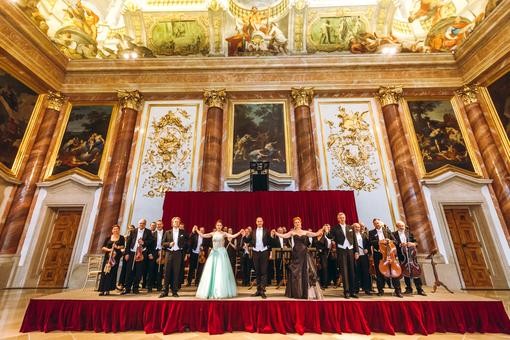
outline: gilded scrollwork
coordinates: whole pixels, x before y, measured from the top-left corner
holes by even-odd
[[[371,134],[369,125],[365,120],[365,116],[369,111],[347,113],[343,106],[339,106],[338,112],[335,120],[326,120],[326,126],[330,133],[326,135],[327,141],[327,149],[333,160],[333,176],[337,176],[340,180],[339,189],[343,189],[361,191],[371,191],[375,189],[380,180],[377,175],[377,166],[371,156],[377,151]]]
[[[191,165],[191,154],[189,146],[191,144],[193,131],[192,124],[186,122],[190,118],[188,112],[178,108],[174,111],[170,109],[167,114],[158,119],[154,119],[151,124],[151,129],[152,133],[148,136],[147,144],[148,148],[143,160],[144,165],[142,169],[145,179],[142,185],[144,196],[149,197],[163,197],[167,191],[170,191],[176,187],[183,187],[185,178],[178,176],[181,169],[189,168]]]
[[[477,94],[478,92],[478,84],[468,84],[470,85],[465,85],[461,88],[455,91],[456,94],[461,98],[464,105],[469,105],[478,102]]]

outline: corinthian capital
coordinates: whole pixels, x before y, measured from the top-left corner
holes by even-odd
[[[309,88],[303,87],[301,88],[292,88],[291,91],[291,100],[294,107],[305,106],[310,106],[312,102],[313,96],[314,95],[313,88],[311,87]]]
[[[118,97],[121,109],[128,108],[137,111],[140,109],[142,101],[143,101],[143,95],[137,90],[132,91],[124,90],[118,90]]]
[[[387,87],[381,86],[378,91],[377,96],[380,102],[382,107],[393,104],[398,104],[398,103],[402,96],[403,92],[403,91],[401,86],[391,86]]]
[[[210,107],[216,107],[222,109],[226,100],[226,90],[224,89],[214,90],[210,90],[206,89],[203,94],[204,98],[205,104]]]
[[[457,90],[455,92],[462,100],[464,104],[465,105],[469,105],[478,102],[477,94],[478,92],[478,84],[468,84]]]
[[[48,101],[47,108],[50,109],[57,111],[61,111],[62,107],[68,99],[58,91],[55,92],[50,90],[51,91],[48,91],[47,97]]]

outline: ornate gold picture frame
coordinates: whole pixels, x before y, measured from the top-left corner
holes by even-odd
[[[474,177],[481,177],[482,172],[478,162],[472,145],[469,138],[467,138],[467,131],[463,121],[460,115],[460,109],[454,97],[413,97],[409,98],[401,99],[400,104],[403,110],[405,118],[405,125],[411,141],[411,147],[416,158],[419,170],[419,174],[420,178],[432,178],[448,171],[456,172],[468,175]],[[473,170],[471,171],[449,163],[445,160],[445,164],[432,170],[427,170],[426,165],[424,160],[423,147],[419,142],[417,133],[413,120],[411,110],[409,106],[409,102],[447,102],[450,104],[460,131],[459,132],[466,149],[467,157],[471,164]]]
[[[265,100],[255,99],[253,100],[230,100],[228,104],[228,116],[227,120],[228,124],[227,139],[227,168],[226,175],[227,179],[238,179],[246,176],[249,172],[249,162],[258,160],[263,161],[270,161],[270,175],[279,178],[292,178],[291,169],[292,161],[290,149],[290,121],[289,104],[287,100]],[[271,131],[265,130],[256,123],[257,126],[256,131],[246,131],[238,126],[236,126],[236,119],[240,117],[240,109],[249,110],[256,114],[255,111],[259,109],[264,110],[274,107],[275,112],[282,115],[275,121],[282,126],[275,126]],[[245,170],[239,171],[239,161],[246,162]],[[251,121],[263,121],[263,118],[259,118],[252,116]],[[263,142],[261,135],[267,135],[267,141]],[[246,138],[246,144],[242,145],[242,138]],[[274,163],[279,163],[277,168]],[[283,168],[281,162],[285,163]]]
[[[44,180],[46,181],[53,180],[71,174],[75,173],[93,180],[103,180],[106,167],[106,160],[110,152],[111,145],[115,134],[115,124],[119,110],[119,106],[117,102],[79,102],[74,104],[68,103],[66,109],[64,119],[57,136],[57,141],[52,150],[48,167],[47,167]],[[93,173],[84,169],[78,165],[66,170],[56,173],[56,168],[59,164],[57,163],[62,147],[62,143],[71,143],[71,140],[64,142],[64,138],[68,127],[71,113],[75,107],[111,107],[111,112],[108,124],[106,136],[98,136],[99,134],[93,133],[98,137],[99,143],[103,145],[100,157],[95,160],[100,162],[97,167],[97,173]],[[77,140],[76,143],[89,144],[91,135],[88,140]],[[70,157],[75,157],[73,153],[69,152]],[[93,157],[95,155],[92,154],[87,156]],[[75,148],[71,144],[70,149]],[[88,149],[83,152],[90,152]],[[76,157],[82,154],[77,153]]]

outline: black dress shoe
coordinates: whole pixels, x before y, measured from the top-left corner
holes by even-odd
[[[152,293],[152,288],[148,288],[147,291],[147,293]]]
[[[403,296],[400,291],[396,291],[398,292],[394,292],[393,295],[400,298],[403,298]]]
[[[344,294],[344,298],[346,299],[350,299],[350,296],[346,294]]]
[[[172,295],[172,297],[178,297],[180,296],[176,293],[178,292],[173,292]]]
[[[423,291],[425,290],[420,290],[419,289],[418,294],[422,296],[427,296],[427,294]]]
[[[100,291],[99,296],[104,296],[105,294],[105,292],[101,292]]]
[[[137,289],[135,290],[133,290],[133,294],[140,294],[139,290]]]
[[[168,292],[162,292],[159,296],[159,298],[169,297],[168,296]]]
[[[261,295],[260,291],[256,291],[256,292],[250,295],[253,297],[261,296]]]
[[[121,295],[125,295],[131,293],[129,291],[125,290],[124,290],[119,294]]]
[[[412,294],[413,292],[413,290],[411,289],[406,288],[404,294]]]
[[[266,292],[261,292],[260,295],[262,298],[263,299],[267,299],[267,297],[265,293]]]
[[[372,294],[372,292],[370,291],[365,291],[365,295],[371,296]]]
[[[383,296],[384,294],[384,292],[383,291],[379,291],[378,293],[377,291],[377,296]]]
[[[360,297],[356,294],[350,294],[351,299],[352,298],[356,298],[356,299]]]

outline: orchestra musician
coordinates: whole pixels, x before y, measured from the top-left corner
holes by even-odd
[[[152,258],[149,263],[148,274],[148,282],[147,287],[148,293],[151,293],[154,286],[159,292],[162,287],[162,281],[164,270],[164,260],[165,252],[162,246],[162,241],[164,234],[164,225],[162,220],[158,220],[154,223],[156,224],[156,229],[152,233],[154,241],[152,249]]]
[[[238,251],[238,245],[239,239],[237,238],[225,237],[225,246],[231,264],[232,270],[233,274],[234,272],[234,278],[236,275],[236,259]],[[233,229],[230,227],[226,230],[227,234],[233,235]]]
[[[245,236],[242,236],[240,242],[240,258],[242,277],[242,285],[247,287],[250,283],[250,274],[252,266],[252,260],[249,248],[251,240],[252,230],[251,226],[246,228]]]
[[[125,256],[121,256],[121,263],[122,263],[121,267],[121,271],[118,282],[117,289],[122,290],[124,288],[126,280],[127,265],[125,260]],[[137,228],[133,225],[129,225],[124,236],[124,240],[126,241],[131,232]],[[122,250],[122,255],[126,254],[126,249],[125,246]]]
[[[181,285],[181,273],[182,259],[184,255],[184,251],[187,240],[187,236],[184,230],[180,229],[181,221],[180,217],[174,217],[172,220],[172,228],[166,231],[162,241],[162,245],[165,249],[166,253],[166,258],[164,278],[164,287],[162,292],[159,297],[162,298],[168,296],[170,288],[172,291],[172,297],[178,297],[178,291]]]
[[[396,221],[397,230],[393,234],[395,240],[395,244],[397,248],[397,252],[398,256],[400,262],[403,263],[405,258],[404,255],[404,251],[409,247],[417,247],[417,244],[413,234],[410,232],[403,221]],[[417,277],[413,277],[413,281],[415,285],[418,294],[423,296],[427,296],[422,287],[422,283],[421,279],[418,275]],[[405,294],[412,294],[413,290],[411,284],[411,277],[404,276],[404,280],[406,287]]]
[[[276,268],[275,274],[276,278],[276,283],[278,287],[280,285],[283,278],[283,271],[286,269],[284,268],[283,253],[274,259]],[[290,248],[290,243],[289,239],[285,239],[285,238],[274,235],[271,241],[271,248],[277,248],[279,249]],[[277,233],[284,234],[283,227],[277,227]]]
[[[122,256],[122,251],[125,245],[125,241],[124,236],[120,235],[120,226],[116,224],[112,228],[112,235],[107,238],[103,244],[102,251],[105,253],[102,265],[102,269],[98,289],[100,296],[109,295],[111,291],[116,289],[116,282],[120,259]]]
[[[372,295],[371,290],[370,268],[369,257],[371,254],[370,243],[366,234],[362,233],[361,226],[359,223],[353,223],[353,227],[355,235],[357,241],[358,251],[357,250],[358,255],[355,260],[356,278],[357,292],[362,288],[366,295]]]
[[[379,246],[379,241],[388,240],[395,241],[393,235],[379,218],[373,218],[373,224],[375,229],[369,231],[369,239],[370,243],[373,248],[373,253],[375,268],[376,271],[378,296],[382,296],[384,293],[384,288],[386,277],[380,272],[378,264],[382,258]],[[394,289],[394,295],[401,298],[403,297],[401,293],[400,280],[399,278],[391,278],[391,282]]]
[[[143,260],[145,261],[144,270],[142,277],[142,287],[143,289],[148,288],[148,284],[147,283],[149,276],[150,271],[152,268],[152,263],[154,260],[153,253],[154,249],[152,248],[148,251],[148,256]],[[149,226],[149,229],[152,234],[156,229],[156,222],[151,222]]]
[[[200,234],[196,232],[192,232],[190,238],[190,242],[189,251],[190,249],[189,267],[187,281],[187,286],[191,286],[193,279],[195,286],[198,286],[200,280],[200,276],[197,270],[199,263],[199,259],[200,255],[204,256],[203,251],[204,253],[204,239]],[[203,235],[205,232],[204,227],[200,227],[200,231]]]
[[[126,281],[124,289],[120,294],[123,295],[131,293],[131,290],[135,294],[139,294],[139,284],[145,269],[146,259],[150,253],[153,241],[152,232],[148,229],[146,229],[146,219],[141,219],[138,223],[138,228],[131,232],[126,241],[126,248],[127,250],[125,254],[126,274]]]
[[[355,292],[356,288],[355,281],[355,277],[354,262],[358,247],[356,239],[351,225],[346,224],[346,214],[340,211],[337,215],[337,220],[338,224],[333,227],[327,237],[334,240],[337,250],[337,256],[338,264],[342,278],[342,282],[344,291],[344,298],[358,298]]]
[[[332,241],[324,235],[320,235],[317,239],[315,243],[316,248],[320,266],[319,274],[320,276],[320,285],[322,289],[327,289],[329,284],[328,277],[328,260],[332,243]],[[325,234],[329,233],[331,230],[330,224],[324,224],[323,228]]]

